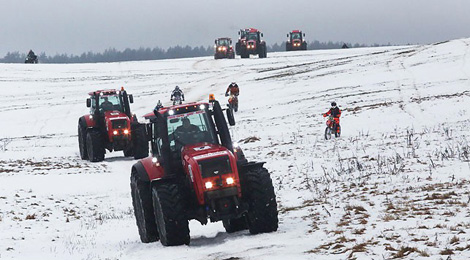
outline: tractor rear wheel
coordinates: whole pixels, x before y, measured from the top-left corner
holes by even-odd
[[[132,135],[133,150],[134,158],[137,159],[141,159],[147,157],[149,148],[146,133],[146,129],[144,125],[142,124],[137,124],[132,127],[131,131]]]
[[[231,233],[247,229],[248,227],[247,221],[245,216],[240,217],[242,218],[237,218],[225,220],[221,221],[223,222],[223,225],[227,233]]]
[[[250,170],[243,174],[242,191],[243,196],[249,207],[247,215],[249,231],[253,234],[263,233],[276,231],[278,227],[278,215],[276,198],[271,178],[267,169],[261,167]]]
[[[100,131],[96,129],[89,129],[91,130],[87,131],[86,140],[87,151],[88,157],[91,162],[99,162],[104,160],[105,150],[102,137]]]
[[[154,209],[159,234],[161,243],[166,246],[173,246],[185,244],[189,246],[190,240],[188,221],[186,217],[184,200],[182,194],[180,193],[178,185],[174,183],[157,183],[152,189],[152,193]]]
[[[82,160],[87,160],[88,158],[87,148],[86,141],[86,128],[82,126],[79,123],[78,128],[78,134],[79,148],[80,156]]]
[[[146,182],[140,179],[137,172],[134,168],[131,174],[131,191],[132,201],[140,238],[143,243],[147,243],[154,242],[158,240],[158,232],[156,224],[152,201],[151,186],[150,182]]]

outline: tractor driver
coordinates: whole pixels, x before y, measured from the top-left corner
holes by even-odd
[[[197,135],[202,132],[201,131],[198,126],[191,124],[189,119],[186,117],[182,119],[182,125],[178,127],[175,131],[176,139],[178,139],[184,143],[185,145],[190,143],[194,143],[194,141],[197,137]]]
[[[113,103],[108,100],[108,97],[103,97],[104,101],[102,102],[101,106],[104,111],[109,111],[114,110],[114,106]]]

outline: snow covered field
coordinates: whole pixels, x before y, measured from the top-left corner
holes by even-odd
[[[160,61],[90,64],[51,65],[0,64],[0,235],[0,259],[264,259],[470,259],[470,253],[470,100],[470,38],[430,45],[279,53],[268,53],[268,59],[215,60],[211,57]],[[140,242],[133,214],[129,185],[130,167],[136,161],[122,156],[122,152],[108,153],[104,162],[92,163],[79,160],[77,130],[78,117],[87,113],[85,102],[88,92],[98,89],[125,87],[136,99],[130,108],[139,116],[151,111],[159,99],[168,105],[170,92],[177,84],[184,90],[187,101],[207,100],[209,93],[214,93],[219,100],[226,100],[223,94],[227,85],[235,80],[241,88],[239,111],[236,115],[237,125],[231,129],[235,140],[239,141],[248,159],[264,161],[271,172],[278,200],[280,223],[278,232],[251,236],[247,230],[228,235],[220,222],[202,226],[196,221],[190,221],[191,241],[190,246],[164,247],[159,243],[144,244]],[[328,110],[331,101],[336,101],[343,111],[341,138],[326,141],[323,137],[325,119],[320,115]]]

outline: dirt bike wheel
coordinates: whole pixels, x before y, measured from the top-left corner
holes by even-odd
[[[330,140],[332,137],[332,133],[331,128],[327,127],[326,126],[325,133],[325,140]]]

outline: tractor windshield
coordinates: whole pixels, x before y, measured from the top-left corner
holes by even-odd
[[[168,134],[170,143],[170,147],[171,151],[179,153],[182,147],[186,145],[195,144],[204,142],[216,144],[217,140],[215,134],[210,126],[209,119],[205,111],[201,110],[193,112],[168,116],[168,120],[167,124],[168,128]]]
[[[297,39],[301,39],[301,33],[291,33],[291,39],[293,40]]]
[[[253,40],[257,41],[258,39],[258,33],[248,33],[246,38],[248,39],[246,40]]]
[[[229,46],[230,44],[229,40],[227,39],[219,39],[217,45],[222,46]]]
[[[106,111],[114,111],[112,110],[122,111],[122,106],[118,95],[105,95],[99,97],[99,104],[100,110],[101,112]]]

